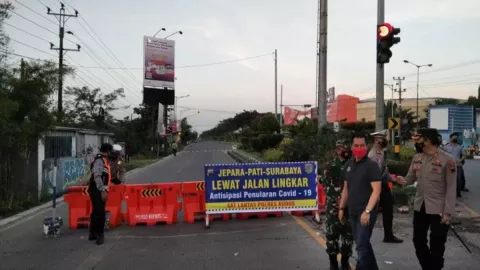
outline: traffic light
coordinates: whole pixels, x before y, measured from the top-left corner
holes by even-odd
[[[389,63],[392,56],[392,53],[390,49],[392,46],[400,42],[400,37],[396,37],[400,32],[400,28],[395,28],[387,22],[383,24],[378,26],[377,31],[377,63],[382,64]]]

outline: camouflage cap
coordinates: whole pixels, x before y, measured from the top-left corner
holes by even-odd
[[[336,143],[336,148],[341,147],[341,148],[350,149],[350,145],[347,140],[338,140]]]

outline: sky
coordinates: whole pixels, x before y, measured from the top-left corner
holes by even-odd
[[[170,38],[175,40],[175,90],[177,96],[191,95],[178,101],[180,117],[188,116],[189,122],[200,132],[212,128],[220,121],[244,110],[275,111],[274,50],[278,50],[278,98],[283,84],[283,105],[315,104],[318,0],[244,0],[240,1],[218,0],[144,0],[140,1],[116,0],[66,0],[67,12],[73,12],[72,5],[81,16],[67,20],[66,26],[74,35],[67,35],[66,48],[75,48],[75,42],[82,46],[81,52],[67,52],[66,62],[77,67],[75,77],[66,78],[65,86],[98,86],[106,93],[123,86],[127,97],[118,102],[118,106],[131,106],[113,113],[118,118],[130,116],[133,108],[142,102],[143,35],[153,36],[160,28],[166,28],[166,32],[159,32],[158,38],[182,30],[183,35],[176,34]],[[393,56],[389,64],[385,65],[385,83],[394,84],[393,77],[405,77],[401,87],[406,89],[405,98],[416,97],[416,67],[403,63],[405,59],[419,65],[432,64],[432,67],[421,67],[419,97],[448,97],[465,99],[470,95],[476,95],[480,79],[480,35],[476,34],[480,28],[480,0],[453,1],[449,0],[386,0],[385,21],[400,29],[401,42],[392,48]],[[329,0],[328,13],[328,50],[327,87],[335,87],[337,94],[355,95],[361,99],[375,98],[375,90],[377,3],[373,1]],[[17,8],[5,28],[12,39],[10,50],[17,54],[35,58],[58,60],[57,52],[50,50],[49,41],[58,46],[58,23],[53,16],[47,15],[46,5],[57,13],[60,7],[59,0],[10,0]],[[213,65],[202,65],[245,58],[258,56],[248,60]],[[385,87],[385,98],[391,98],[391,90]]]

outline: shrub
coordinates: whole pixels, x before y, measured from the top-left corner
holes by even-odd
[[[398,175],[405,176],[408,172],[411,162],[409,161],[402,161],[388,160],[387,163],[389,173]]]
[[[403,160],[411,162],[411,161],[416,154],[416,150],[410,147],[401,147],[400,150],[400,159]]]
[[[266,150],[263,155],[263,159],[268,162],[279,162],[283,161],[283,151],[282,151],[278,149],[271,148]]]
[[[253,139],[252,138],[251,145],[254,150],[258,152],[262,152],[266,150],[266,149],[273,148],[277,147],[283,139],[283,135],[281,134],[262,134],[257,137]]]

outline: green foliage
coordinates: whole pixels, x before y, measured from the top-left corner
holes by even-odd
[[[275,133],[280,132],[280,125],[277,119],[273,113],[265,113],[267,114],[260,115],[254,120],[251,127],[253,131],[262,134]]]
[[[370,133],[375,131],[375,122],[369,122],[359,121],[361,122],[347,123],[340,123],[340,128],[344,130],[348,130],[352,131],[361,132]]]
[[[188,123],[187,118],[183,118],[180,123],[181,137],[180,135],[181,141],[184,145],[185,144],[188,142],[196,140],[198,136],[197,132],[193,131],[192,130],[192,126]]]
[[[212,129],[211,129],[204,132],[199,136],[203,139],[211,139],[216,138],[221,139],[227,135],[235,132],[240,129],[250,128],[252,126],[252,122],[260,115],[257,111],[248,111],[244,110],[243,112],[237,114],[233,117],[223,120]]]
[[[282,151],[278,149],[267,149],[263,154],[263,159],[268,162],[279,162],[283,161],[283,151]]]
[[[266,150],[266,149],[273,148],[277,147],[283,139],[283,135],[281,134],[261,134],[251,140],[251,145],[252,149],[258,152],[262,152]]]
[[[412,148],[408,147],[401,147],[400,150],[400,159],[403,160],[410,162],[416,154],[416,150]]]

